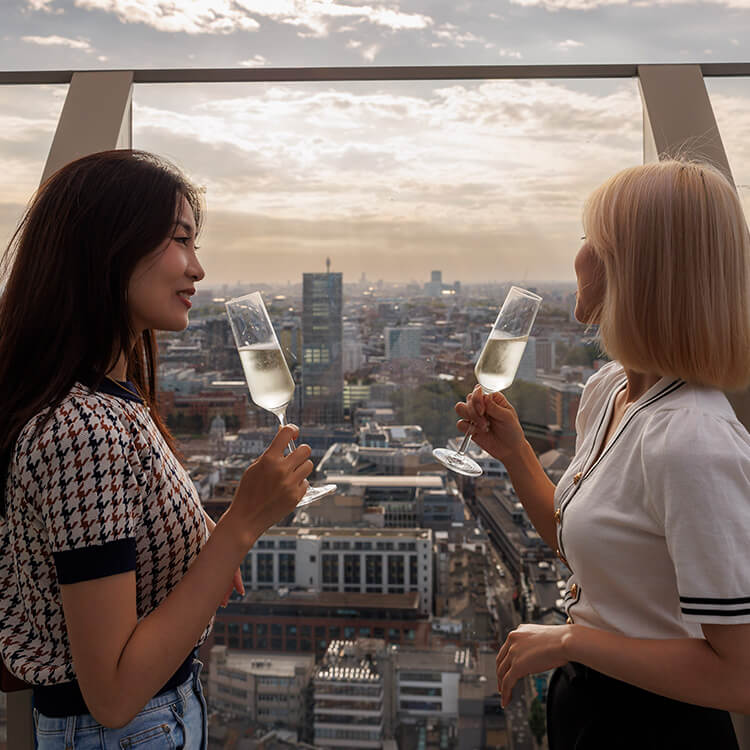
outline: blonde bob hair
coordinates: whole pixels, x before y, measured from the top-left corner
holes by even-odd
[[[605,295],[594,317],[599,324],[601,343],[607,354],[632,371],[678,377],[690,383],[730,390],[743,390],[750,382],[750,236],[738,195],[724,175],[708,164],[676,160],[668,160],[630,168],[618,173],[594,191],[585,204],[583,220],[587,243],[601,262],[605,278]]]

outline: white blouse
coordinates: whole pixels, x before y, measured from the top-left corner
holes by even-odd
[[[638,638],[703,637],[699,623],[750,624],[750,435],[736,417],[726,397],[718,390],[693,386],[675,378],[663,378],[627,409],[614,435],[596,460],[609,424],[616,394],[626,385],[626,375],[620,363],[611,362],[591,377],[585,386],[576,422],[577,434],[576,455],[556,488],[554,499],[559,554],[572,570],[564,600],[569,618],[574,622]]]

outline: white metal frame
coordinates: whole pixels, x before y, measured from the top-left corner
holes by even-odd
[[[712,161],[731,179],[732,175],[704,81],[704,76],[727,77],[750,77],[750,63],[706,63],[677,65],[636,65],[460,66],[269,68],[82,71],[28,71],[0,72],[0,85],[70,84],[43,174],[43,181],[62,165],[84,154],[112,148],[129,148],[132,143],[132,93],[134,84],[260,82],[466,80],[477,79],[553,79],[638,78],[643,108],[644,161],[652,161],[664,154],[686,153]],[[30,691],[8,694],[8,746],[14,750],[34,750]],[[750,430],[750,392],[729,396],[740,419]],[[750,750],[750,717],[734,716],[742,749]]]

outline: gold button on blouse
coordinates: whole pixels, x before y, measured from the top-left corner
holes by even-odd
[[[568,564],[567,560],[565,558],[562,553],[560,549],[559,548],[555,551],[559,559],[567,566]]]
[[[571,587],[571,593],[574,598],[576,598],[578,594],[579,588],[577,583],[573,583]]]
[[[554,513],[554,520],[556,524],[560,524],[561,516],[561,509],[557,508]]]
[[[576,485],[580,480],[582,477],[582,472],[579,472],[573,476],[573,481]]]
[[[571,617],[569,615],[566,620],[566,624],[573,624],[573,621]]]

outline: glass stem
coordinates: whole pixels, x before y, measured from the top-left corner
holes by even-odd
[[[287,424],[285,416],[285,409],[279,412],[274,412],[279,420],[282,429]],[[293,439],[289,443],[289,451],[292,452],[296,449],[296,445]]]
[[[458,453],[460,455],[465,455],[473,433],[473,429],[470,427],[468,432],[466,433],[464,438],[459,448]]]

